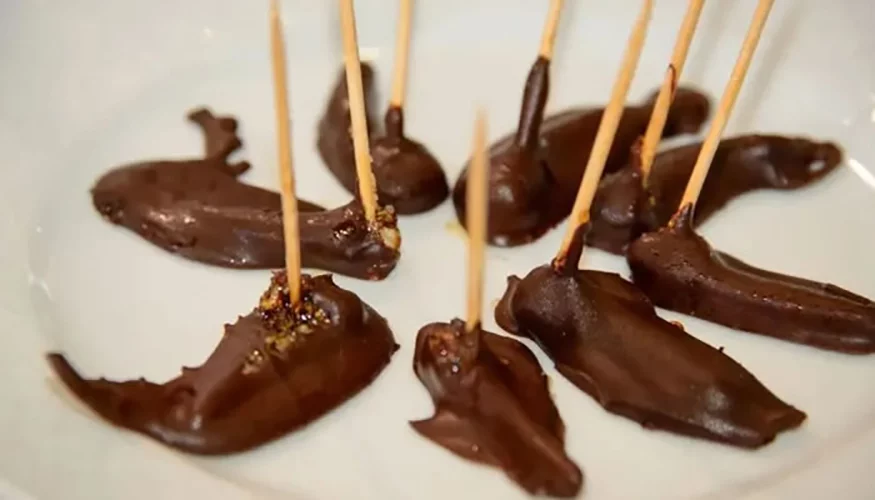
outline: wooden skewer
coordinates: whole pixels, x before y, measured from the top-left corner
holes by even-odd
[[[395,52],[394,71],[390,102],[391,107],[402,108],[405,96],[405,90],[406,84],[409,49],[411,16],[412,10],[412,0],[400,0],[400,4],[396,38]]]
[[[652,0],[644,0],[641,10],[628,40],[621,67],[614,85],[610,100],[604,111],[600,124],[578,193],[570,216],[565,236],[556,257],[556,262],[562,263],[565,259],[577,228],[589,221],[589,210],[605,165],[623,110],[630,85],[635,73],[643,46],[652,10]]]
[[[467,275],[468,285],[466,330],[470,332],[479,327],[481,319],[482,303],[483,264],[486,235],[487,187],[487,167],[488,161],[486,139],[486,119],[482,110],[477,113],[472,149],[472,161],[468,176],[468,183],[466,193],[467,203],[466,226],[468,230],[468,271]]]
[[[690,0],[686,13],[678,33],[670,64],[667,69],[663,83],[655,103],[650,121],[644,137],[641,152],[642,183],[646,184],[657,146],[662,135],[679,78],[683,71],[689,48],[697,26],[703,6],[705,0]]]
[[[539,52],[539,56],[545,59],[551,60],[553,55],[555,38],[560,14],[564,1],[562,0],[551,0],[548,16],[542,36]]]
[[[270,9],[270,36],[275,99],[279,169],[285,250],[285,261],[290,300],[293,305],[300,302],[301,293],[300,276],[301,264],[297,205],[292,157],[292,141],[290,128],[285,51],[280,14],[277,0],[271,0]]]
[[[695,204],[700,193],[724,129],[727,123],[749,67],[774,0],[760,0],[731,75],[725,89],[716,114],[701,149],[692,173],[679,206],[683,207],[689,204]]]
[[[342,28],[344,57],[348,92],[359,194],[367,221],[373,224],[376,220],[377,196],[371,163],[367,125],[364,104],[364,97],[362,82],[353,0],[340,0],[340,8]]]

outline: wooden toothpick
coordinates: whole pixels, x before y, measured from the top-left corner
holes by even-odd
[[[301,262],[299,238],[298,215],[292,157],[292,143],[290,127],[286,70],[286,62],[281,20],[277,0],[271,0],[270,9],[270,34],[275,100],[279,169],[285,250],[285,261],[290,300],[293,305],[299,303],[301,294],[300,277]]]
[[[758,4],[735,65],[725,89],[714,118],[702,147],[678,209],[689,204],[695,204],[700,193],[724,129],[727,123],[740,90],[770,11],[774,0],[760,0]]]
[[[466,330],[470,332],[479,327],[482,309],[482,300],[483,266],[487,219],[486,215],[487,207],[487,167],[488,161],[486,139],[486,119],[482,110],[477,113],[472,149],[472,161],[468,174],[468,180],[466,194],[467,209],[466,218],[466,225],[468,232],[467,315],[466,320]]]
[[[569,220],[565,236],[556,257],[555,262],[563,264],[578,227],[589,221],[589,210],[605,165],[623,110],[630,85],[635,73],[643,46],[652,10],[652,0],[644,0],[642,7],[629,38],[620,70],[614,84],[610,100],[604,111],[585,171]]]
[[[658,143],[662,135],[679,79],[684,67],[691,41],[694,35],[704,2],[704,0],[690,0],[686,13],[678,33],[670,64],[667,69],[663,83],[655,103],[649,124],[644,137],[641,153],[642,182],[646,185]]]
[[[409,49],[412,6],[412,0],[400,0],[396,38],[395,52],[394,71],[390,101],[390,107],[402,108],[404,100],[406,84]]]
[[[560,14],[563,4],[563,0],[551,0],[550,6],[541,41],[539,52],[539,56],[545,59],[551,60],[553,56],[555,37]]]
[[[353,0],[340,0],[340,7],[343,41],[344,56],[355,157],[359,194],[367,221],[373,224],[376,220],[377,196],[372,170],[362,82]]]

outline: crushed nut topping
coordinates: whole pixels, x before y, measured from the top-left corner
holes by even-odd
[[[261,298],[257,309],[262,319],[272,334],[265,338],[265,344],[272,352],[283,353],[300,341],[313,333],[316,327],[328,324],[330,320],[326,312],[318,307],[312,299],[311,283],[309,279],[302,280],[301,299],[300,303],[292,305],[290,301],[286,272],[276,272],[272,278],[270,286],[264,293]]]
[[[399,250],[401,243],[401,236],[397,226],[397,216],[395,213],[394,207],[390,206],[379,207],[376,213],[376,229],[383,244],[393,250]]]

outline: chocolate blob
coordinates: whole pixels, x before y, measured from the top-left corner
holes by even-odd
[[[435,404],[435,415],[427,420],[411,422],[414,429],[425,437],[463,458],[503,469],[510,478],[531,494],[545,494],[558,497],[575,497],[581,489],[583,480],[581,471],[564,451],[564,425],[549,393],[548,380],[531,351],[519,341],[478,329],[468,333],[462,320],[455,319],[450,323],[430,323],[418,332],[413,365],[415,373],[428,390]]]
[[[735,198],[745,193],[761,189],[793,190],[805,187],[819,180],[834,170],[842,161],[842,152],[835,144],[773,135],[747,135],[722,140],[717,149],[695,211],[695,225],[700,224]],[[668,223],[679,204],[701,147],[701,143],[675,148],[656,155],[646,187],[642,186],[640,164],[640,144],[636,143],[632,150],[630,163],[614,173],[606,175],[601,181],[591,209],[592,224],[586,240],[587,244],[616,254],[623,254],[629,244],[644,232],[654,231]]]
[[[647,233],[630,245],[627,255],[634,281],[657,306],[688,314],[736,329],[850,354],[867,354],[875,352],[875,302],[833,285],[780,274],[756,268],[712,248],[692,227],[692,207],[688,205],[670,222],[669,226],[654,233]]]
[[[392,205],[397,213],[407,215],[425,212],[439,205],[449,194],[448,182],[441,166],[430,152],[421,144],[404,136],[404,122],[402,108],[390,106],[385,114],[385,135],[374,137],[375,128],[373,116],[367,115],[373,171],[377,187],[378,198],[383,205]],[[329,170],[350,193],[357,195],[357,180],[353,142],[351,136],[351,121],[345,73],[342,69],[318,127],[317,149]],[[367,114],[373,93],[373,68],[364,62],[361,67]]]
[[[196,368],[183,368],[180,376],[161,385],[142,379],[122,382],[83,379],[60,353],[48,355],[49,363],[62,381],[77,397],[108,422],[146,435],[171,447],[190,453],[208,455],[228,454],[251,449],[298,429],[343,403],[371,383],[387,365],[397,346],[386,321],[353,293],[337,287],[329,275],[302,277],[302,303],[294,308],[290,307],[285,273],[277,273],[256,309],[227,326],[217,347],[204,364]]]
[[[229,268],[280,268],[284,266],[284,246],[281,199],[278,193],[240,182],[238,176],[249,168],[249,163],[228,163],[228,156],[242,145],[236,134],[237,122],[229,117],[216,118],[208,110],[202,109],[189,114],[189,118],[200,126],[205,136],[206,148],[205,158],[197,160],[142,162],[113,169],[99,179],[91,191],[94,207],[110,222],[128,228],[159,247],[192,260]],[[362,208],[356,200],[344,206],[327,211],[307,202],[299,202],[300,242],[303,266],[322,269],[362,279],[383,279],[394,268],[399,257],[400,238],[394,213],[389,209],[380,209],[377,223],[371,227],[364,218]]]
[[[572,208],[602,117],[603,109],[571,109],[543,119],[549,87],[549,61],[539,58],[530,69],[524,92],[518,129],[515,135],[506,137],[490,147],[488,242],[500,246],[517,246],[536,240],[566,217]],[[655,99],[655,93],[644,105],[625,107],[604,171],[613,172],[627,163],[630,147],[646,129]],[[679,88],[670,109],[664,137],[697,132],[707,118],[710,108],[708,98],[699,92],[688,88]],[[467,172],[466,165],[454,186],[453,201],[460,224],[465,225]]]
[[[551,265],[536,267],[525,278],[509,277],[507,289],[496,309],[495,317],[499,325],[507,331],[534,339],[554,361],[559,372],[609,411],[640,423],[645,428],[658,429],[747,448],[756,448],[771,442],[779,432],[800,426],[806,415],[780,400],[738,363],[722,352],[688,334],[679,326],[657,316],[652,304],[634,285],[613,273],[572,269],[560,273]],[[583,235],[578,233],[575,253],[578,258]],[[578,261],[569,255],[569,263]]]

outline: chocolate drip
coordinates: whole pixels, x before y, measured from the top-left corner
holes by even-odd
[[[431,395],[435,405],[435,415],[429,419],[410,423],[419,433],[463,458],[500,468],[530,494],[544,494],[560,497],[576,497],[582,486],[582,473],[566,454],[564,448],[564,426],[548,390],[547,378],[531,351],[518,341],[478,329],[467,333],[463,320],[455,319],[450,323],[430,323],[418,332],[413,369]]]
[[[516,145],[522,154],[529,155],[533,154],[536,150],[549,92],[549,75],[550,61],[540,56],[532,66],[526,81],[521,108],[519,122],[516,135]]]
[[[762,189],[793,190],[805,187],[819,180],[834,170],[842,162],[842,152],[835,144],[773,135],[746,135],[724,140],[719,145],[700,196],[695,214],[695,225],[700,224],[735,198],[748,192]],[[700,143],[665,151],[655,157],[646,192],[642,185],[639,156],[640,145],[633,146],[630,163],[616,172],[605,176],[600,183],[592,208],[592,226],[587,238],[587,244],[622,255],[628,245],[645,231],[654,231],[668,223],[677,208],[701,147]]]
[[[91,191],[95,208],[110,222],[126,227],[159,247],[192,260],[230,268],[279,268],[284,266],[284,250],[281,201],[278,193],[240,182],[238,176],[249,168],[249,163],[229,163],[227,157],[242,144],[236,134],[236,120],[229,118],[216,118],[208,110],[198,110],[190,115],[190,119],[201,126],[205,135],[206,158],[198,160],[145,162],[119,167],[101,177]],[[358,202],[327,211],[307,202],[299,202],[302,264],[364,279],[382,279],[393,269],[399,257],[400,238],[392,211],[381,210],[378,227],[368,227]]]
[[[672,221],[668,227],[655,233],[647,233],[629,246],[628,259],[634,281],[656,305],[718,323],[732,328],[826,349],[853,354],[875,353],[875,302],[833,285],[770,272],[746,264],[726,254],[714,250],[692,227],[692,207],[686,206]]]
[[[288,291],[284,273],[277,273],[257,308],[228,326],[217,347],[204,364],[196,368],[183,368],[180,376],[161,385],[143,379],[121,382],[82,379],[61,353],[48,355],[51,366],[66,386],[95,412],[112,424],[138,432],[185,452],[208,455],[227,454],[247,450],[278,438],[315,420],[353,396],[373,381],[388,363],[397,346],[386,321],[353,293],[337,287],[329,275],[313,277],[302,275],[304,303],[293,309],[288,302]]]
[[[401,108],[390,106],[385,115],[385,135],[376,137],[371,133],[372,166],[377,186],[378,197],[383,204],[392,205],[398,214],[414,214],[428,211],[440,204],[449,195],[449,187],[444,173],[439,163],[423,145],[406,137],[403,126],[403,112]],[[347,190],[357,196],[357,181],[353,143],[350,135],[351,123],[345,75],[342,70],[318,128],[317,146],[321,156],[330,171]],[[362,64],[363,87],[366,95],[366,102],[370,102],[373,91],[373,69],[367,64]],[[373,119],[368,113],[369,132],[374,132]],[[372,107],[366,105],[366,111]]]
[[[738,363],[723,353],[689,335],[680,327],[657,316],[651,303],[635,286],[613,273],[578,270],[561,274],[548,265],[535,268],[522,280],[513,276],[508,279],[508,287],[496,310],[495,316],[499,325],[507,331],[535,340],[554,361],[559,372],[609,411],[638,422],[646,428],[658,429],[742,447],[755,448],[771,442],[779,432],[800,426],[806,415],[781,401]]]
[[[537,69],[539,61],[529,74],[518,133],[513,136],[507,136],[490,148],[492,161],[490,171],[488,239],[491,244],[501,246],[517,246],[536,240],[566,217],[571,209],[601,120],[603,109],[571,109],[546,118],[538,132],[539,140],[526,143],[523,131],[540,124],[540,119],[527,121],[528,111],[543,109],[548,89],[546,80]],[[626,164],[631,146],[646,129],[652,110],[655,95],[644,104],[625,108],[605,168],[608,174]],[[697,132],[708,116],[709,104],[707,97],[697,91],[680,87],[670,109],[664,136]],[[466,166],[454,187],[453,200],[459,222],[465,225]],[[537,144],[537,148],[523,156],[520,144]]]

